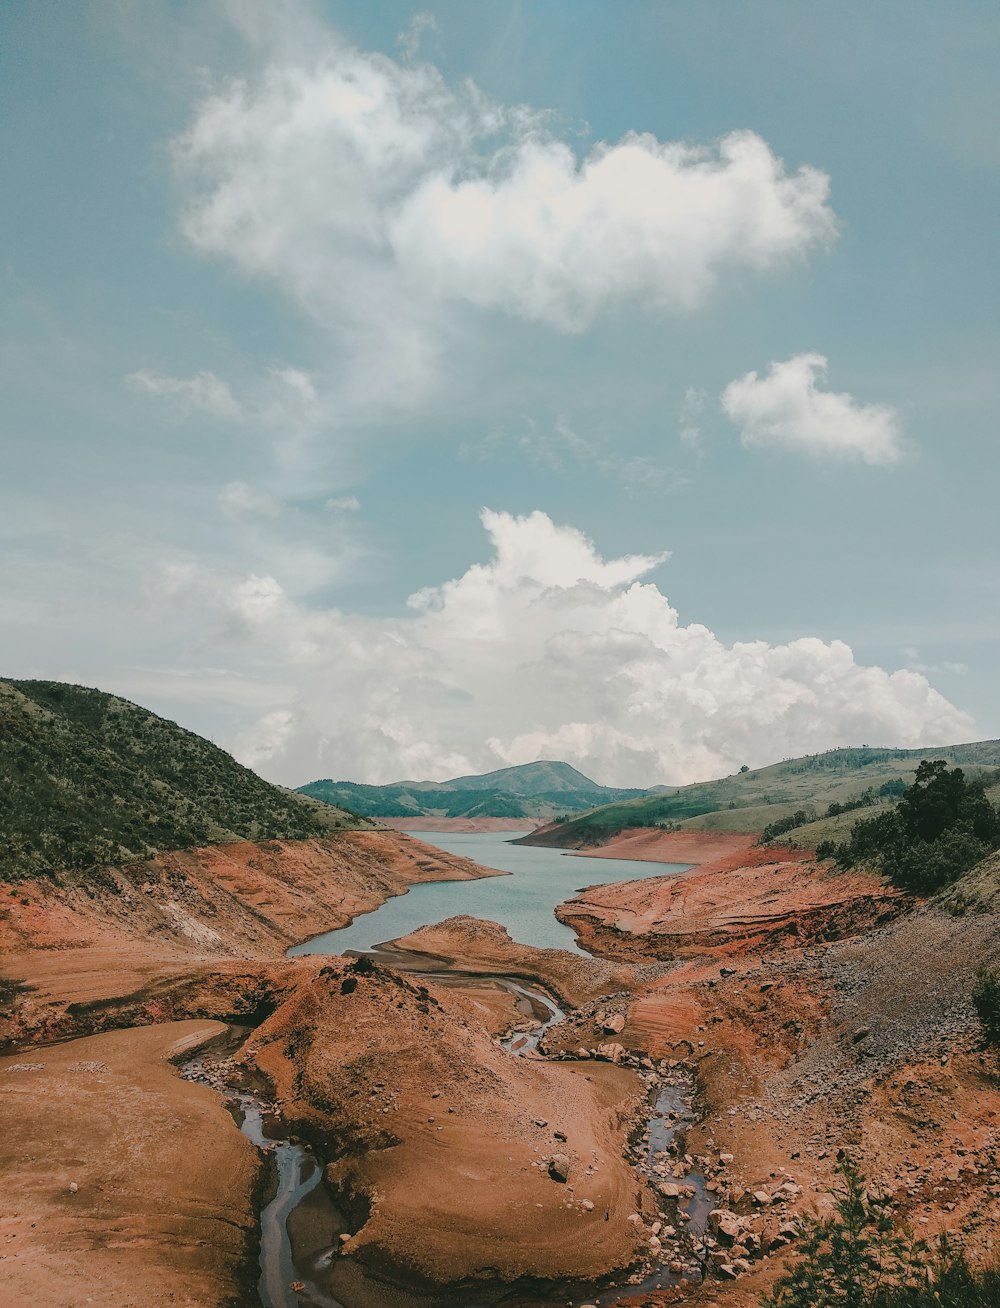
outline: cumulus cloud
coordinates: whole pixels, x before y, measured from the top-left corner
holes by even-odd
[[[601,781],[624,784],[682,783],[797,754],[867,741],[913,747],[971,738],[974,724],[917,673],[859,665],[847,644],[807,636],[778,646],[757,640],[727,645],[701,624],[685,624],[648,575],[666,557],[642,555],[604,560],[584,535],[537,512],[522,516],[483,511],[492,556],[454,579],[413,594],[406,617],[378,618],[304,608],[271,577],[258,575],[227,584],[174,570],[165,578],[173,604],[191,598],[215,626],[203,646],[221,645],[215,661],[276,669],[274,702],[232,742],[240,757],[276,779],[298,784],[321,775],[382,782],[407,777],[438,778],[541,758],[563,757]]]
[[[184,408],[202,411],[220,419],[237,420],[243,416],[243,409],[226,382],[210,371],[199,371],[189,377],[177,377],[147,369],[141,369],[126,376],[126,383],[136,392],[177,402]]]
[[[402,61],[357,50],[326,30],[292,53],[286,35],[267,37],[260,76],[227,80],[199,104],[189,129],[174,143],[177,167],[188,194],[182,229],[198,251],[229,261],[243,273],[275,284],[325,327],[345,338],[360,385],[370,385],[373,371],[408,398],[428,385],[462,308],[498,312],[568,332],[584,330],[606,307],[627,301],[662,309],[693,309],[728,275],[772,270],[832,241],[837,223],[828,203],[829,178],[815,167],[788,168],[759,135],[740,130],[709,144],[665,141],[634,131],[615,143],[599,142],[581,156],[552,130],[550,116],[529,106],[499,104],[468,80],[451,86],[431,63],[415,61],[417,36],[431,24],[418,14]]]
[[[862,461],[874,465],[890,465],[899,459],[903,451],[901,425],[897,412],[891,406],[861,403],[848,393],[835,393],[819,389],[827,369],[827,358],[817,353],[803,353],[783,362],[772,362],[768,374],[762,378],[755,370],[730,383],[721,394],[722,407],[732,422],[742,428],[741,439],[744,447],[772,447],[802,452],[813,456]]]

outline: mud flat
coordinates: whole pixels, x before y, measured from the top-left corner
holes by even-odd
[[[89,1303],[141,1308],[189,1303],[208,1306],[230,1303],[241,1285],[255,1236],[255,1202],[260,1163],[256,1151],[238,1132],[217,1094],[179,1079],[174,1062],[226,1030],[219,1023],[179,1022],[109,1033],[0,1059],[0,1173],[4,1177],[0,1222],[0,1297],[5,1303],[60,1308]]]

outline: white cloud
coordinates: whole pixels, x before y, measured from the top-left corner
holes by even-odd
[[[238,420],[243,416],[243,410],[227,383],[210,371],[199,371],[189,378],[176,377],[147,369],[142,369],[129,374],[125,380],[133,390],[159,398],[165,398],[179,403],[183,408],[199,410],[221,419]]]
[[[602,559],[584,535],[537,512],[521,517],[484,510],[482,519],[493,549],[490,560],[411,597],[409,616],[383,619],[303,608],[267,575],[226,584],[173,573],[168,579],[174,603],[182,602],[181,585],[205,615],[204,647],[215,664],[236,665],[239,650],[248,667],[274,670],[275,700],[234,741],[238,755],[276,779],[297,784],[321,775],[382,782],[406,776],[437,778],[545,757],[562,757],[606,783],[685,782],[832,746],[876,742],[908,747],[972,738],[973,722],[932,688],[921,674],[858,665],[847,644],[804,637],[779,646],[753,640],[728,646],[701,624],[683,625],[661,590],[644,578],[664,556]],[[212,640],[225,645],[225,654],[211,655]]]
[[[701,421],[708,399],[707,394],[698,388],[687,387],[679,412],[680,442],[698,453],[702,447]]]
[[[608,307],[625,301],[667,310],[696,308],[720,280],[746,271],[764,272],[797,260],[834,239],[836,222],[827,201],[828,177],[811,166],[792,170],[752,131],[733,132],[714,143],[661,142],[650,134],[630,133],[617,143],[598,143],[581,156],[550,130],[548,115],[530,107],[499,105],[468,80],[451,86],[431,63],[394,59],[353,49],[330,32],[316,32],[293,54],[288,36],[264,25],[251,34],[264,44],[264,69],[258,77],[227,80],[198,106],[191,127],[174,143],[177,167],[188,194],[182,229],[196,248],[276,285],[341,341],[346,354],[343,381],[362,394],[409,400],[425,391],[445,364],[445,350],[461,341],[462,309],[497,311],[566,332],[585,329]],[[413,38],[430,25],[418,14]]]
[[[327,499],[324,506],[326,510],[331,512],[352,513],[358,512],[361,508],[361,504],[359,500],[355,495],[335,497]]]
[[[827,359],[818,353],[804,353],[783,362],[772,362],[765,378],[753,371],[730,383],[721,394],[722,407],[732,422],[742,428],[741,440],[745,447],[774,447],[806,453],[813,456],[860,460],[877,466],[895,463],[903,452],[901,425],[897,412],[890,406],[860,403],[849,394],[821,390],[818,383],[826,377]]]
[[[273,519],[281,514],[281,506],[269,493],[253,488],[245,481],[234,481],[225,485],[218,495],[218,503],[226,517],[237,518],[244,516],[260,516]]]

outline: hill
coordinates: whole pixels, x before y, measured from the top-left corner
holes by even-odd
[[[345,781],[319,780],[300,787],[298,793],[372,817],[421,817],[466,818],[487,817],[547,819],[585,811],[603,805],[645,797],[652,792],[601,786],[568,764],[558,761],[542,761],[439,782],[404,781],[380,786]]]
[[[602,844],[623,830],[640,827],[683,828],[747,833],[759,832],[800,815],[804,818],[790,827],[796,841],[811,846],[823,839],[844,839],[862,809],[890,803],[903,786],[910,784],[922,758],[942,759],[964,768],[970,779],[981,778],[1000,792],[994,772],[1000,765],[1000,739],[928,749],[844,748],[793,759],[711,781],[681,787],[668,794],[655,794],[606,805],[524,838],[524,843],[576,848]]]
[[[208,741],[132,703],[101,691],[57,682],[0,680],[0,880],[149,856],[157,852],[240,839],[309,838],[336,828],[364,825],[357,818],[268,783]]]

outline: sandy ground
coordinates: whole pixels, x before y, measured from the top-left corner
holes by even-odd
[[[52,1039],[86,1030],[100,1004],[134,1010],[134,1021],[151,1022],[173,1016],[178,982],[213,971],[231,971],[232,960],[278,961],[291,943],[339,926],[421,881],[471,879],[499,874],[399,833],[362,831],[299,842],[236,843],[161,855],[154,860],[96,872],[73,883],[36,881],[0,886],[0,976],[30,987],[13,1008],[0,1012],[0,1044],[36,1038]]]
[[[589,1278],[630,1262],[636,1250],[636,1232],[626,1219],[642,1201],[642,1185],[623,1156],[627,1123],[643,1091],[633,1071],[607,1064],[561,1064],[514,1057],[500,1048],[460,994],[381,967],[362,972],[341,960],[329,960],[317,977],[253,1034],[242,1058],[274,1082],[286,1114],[301,1134],[340,1142],[327,1174],[348,1196],[348,1206],[361,1214],[357,1231],[343,1251],[378,1272],[437,1283],[474,1279]],[[547,1162],[557,1152],[566,1154],[572,1166],[566,1183],[550,1177]]]
[[[598,847],[581,848],[578,852],[580,856],[598,858],[617,858],[656,862],[702,864],[715,861],[736,855],[742,857],[756,836],[737,833],[713,832],[685,829],[674,833],[656,829],[640,828],[623,830],[610,841]]]
[[[104,1034],[0,1060],[0,1175],[0,1302],[46,1308],[73,1308],[88,1304],[133,1308],[222,1305],[233,1299],[255,1229],[253,1198],[260,1167],[257,1151],[240,1134],[216,1093],[178,1079],[170,1060],[225,1030],[219,1023],[175,1023]]]
[[[697,951],[780,947],[804,939],[831,939],[855,933],[893,917],[899,909],[899,895],[874,876],[858,872],[843,873],[787,848],[743,848],[684,874],[589,888],[558,908],[556,916],[575,930],[586,948],[605,957],[673,959]]]

